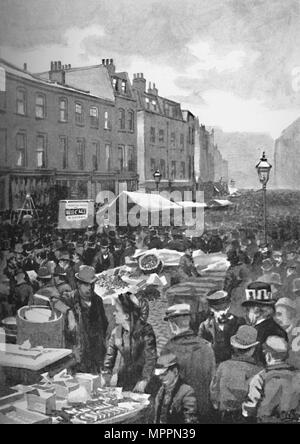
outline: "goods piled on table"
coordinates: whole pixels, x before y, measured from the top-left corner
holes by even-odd
[[[139,267],[142,272],[146,274],[157,273],[159,273],[163,268],[163,263],[159,256],[154,253],[147,253],[140,257],[139,262]]]

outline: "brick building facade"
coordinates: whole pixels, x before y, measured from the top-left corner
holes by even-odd
[[[110,61],[105,60],[104,64],[92,67],[72,69],[70,65],[63,65],[59,62],[51,62],[50,72],[33,75],[0,59],[0,192],[1,196],[0,209],[19,208],[23,204],[26,194],[30,192],[37,206],[49,202],[51,191],[55,185],[61,186],[67,192],[62,198],[94,198],[99,191],[108,189],[118,193],[120,183],[128,189],[137,189],[137,177],[134,164],[129,162],[121,165],[119,154],[119,145],[130,146],[130,159],[136,159],[136,136],[135,131],[136,113],[135,100],[131,97],[117,98],[113,86],[109,67]],[[122,100],[126,102],[126,112],[130,101],[132,128],[119,133],[118,109]]]
[[[194,128],[195,117],[189,111],[182,111],[180,104],[158,95],[158,90],[154,84],[149,83],[149,88],[146,90],[146,80],[141,72],[134,75],[132,86],[133,91],[137,101],[137,169],[139,176],[139,184],[142,189],[151,190],[155,190],[155,183],[153,177],[154,170],[159,169],[162,175],[160,186],[160,190],[192,189],[194,180],[193,160],[194,150],[194,139],[195,135]]]

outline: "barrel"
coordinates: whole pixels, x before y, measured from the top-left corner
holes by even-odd
[[[25,306],[19,309],[17,315],[17,344],[21,344],[27,340],[29,340],[32,346],[42,346],[46,348],[64,348],[64,319],[62,313],[54,309],[55,319],[49,320],[52,311],[46,306],[39,306],[35,305],[33,306]],[[38,311],[42,309],[48,320],[41,320]],[[26,317],[30,311],[30,321]]]
[[[16,343],[17,331],[17,322],[15,317],[9,317],[2,320],[2,324],[5,334],[5,342],[7,343],[14,344]]]

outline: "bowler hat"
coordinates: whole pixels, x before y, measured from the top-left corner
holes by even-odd
[[[164,373],[165,373],[165,371],[171,367],[178,365],[178,363],[176,355],[172,353],[168,353],[163,355],[158,358],[155,368],[155,375],[158,376]]]
[[[228,302],[230,302],[230,297],[228,293],[226,291],[217,289],[216,291],[216,289],[214,290],[209,291],[206,298],[209,305],[210,306],[216,306],[216,307]]]
[[[231,345],[235,348],[242,349],[246,349],[250,348],[259,344],[259,341],[257,341],[257,331],[254,327],[246,325],[241,325],[243,326],[240,326],[237,332],[234,336],[231,337],[230,341]]]
[[[95,271],[93,267],[85,265],[81,265],[79,269],[79,272],[75,274],[76,279],[80,281],[85,283],[92,284],[97,281],[97,277],[95,275]]]
[[[40,267],[37,274],[37,278],[40,279],[51,279],[52,277],[52,276],[48,268],[46,267]]]
[[[249,284],[246,290],[246,301],[242,303],[242,306],[247,307],[247,306],[260,305],[270,306],[275,304],[276,301],[273,299],[270,284],[260,281]]]
[[[191,308],[189,304],[183,303],[181,304],[176,304],[172,306],[168,307],[167,311],[166,309],[166,314],[164,318],[165,321],[169,320],[168,319],[176,317],[181,316],[191,315]]]
[[[105,239],[101,239],[100,244],[100,246],[104,248],[108,248],[109,247],[109,243],[108,239],[104,238]]]

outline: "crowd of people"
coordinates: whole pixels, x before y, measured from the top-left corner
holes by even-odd
[[[60,232],[52,224],[26,223],[18,227],[1,224],[0,321],[15,314],[24,305],[44,305],[46,300],[50,308],[62,313],[65,321],[64,334],[64,346],[72,349],[75,361],[72,371],[101,374],[103,385],[116,384],[126,390],[152,394],[152,407],[149,422],[165,424],[216,422],[296,422],[299,417],[300,385],[300,246],[299,237],[279,224],[267,244],[263,243],[260,230],[254,226],[245,225],[229,230],[223,227],[207,230],[201,237],[188,239],[180,228],[119,229],[90,227],[86,230]],[[202,275],[193,262],[193,251],[199,249],[206,253],[224,253],[229,263],[223,284],[206,294],[207,308],[198,324],[190,323],[194,314],[189,304],[182,303],[169,306],[162,321],[169,323],[171,338],[158,356],[155,333],[148,321],[149,307],[146,290],[137,294],[125,293],[117,299],[112,316],[108,317],[101,298],[96,295],[94,288],[98,273],[124,265],[134,254],[137,249],[167,248],[183,252],[178,268],[172,277],[171,285],[194,280],[201,282]]]

